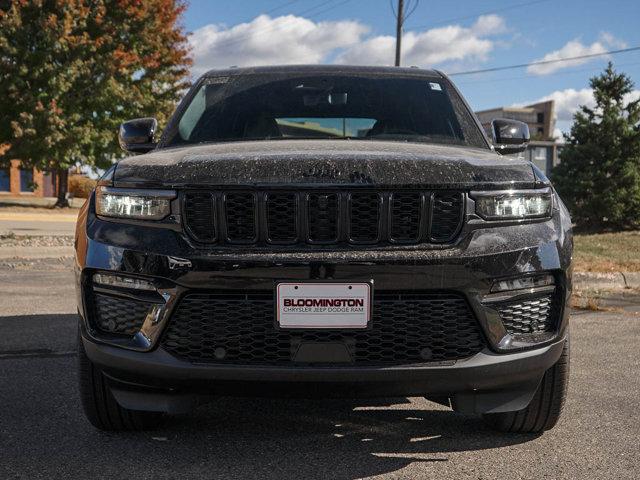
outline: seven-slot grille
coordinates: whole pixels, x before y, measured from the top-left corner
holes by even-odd
[[[341,243],[370,245],[381,243],[414,244],[421,243],[448,243],[455,239],[462,225],[464,209],[464,195],[460,192],[438,191],[328,191],[320,190],[298,191],[240,191],[188,191],[183,194],[184,220],[187,232],[197,242],[211,244],[263,244],[286,245],[302,244],[333,245]]]
[[[172,315],[162,341],[162,347],[175,356],[195,363],[210,362],[263,365],[294,363],[295,354],[300,344],[321,342],[341,343],[346,346],[355,365],[406,364],[463,359],[474,355],[483,348],[484,342],[478,323],[465,299],[460,294],[443,292],[376,292],[373,299],[371,329],[356,331],[317,330],[295,331],[275,328],[275,305],[272,291],[250,293],[231,291],[230,292],[188,293],[180,301]]]

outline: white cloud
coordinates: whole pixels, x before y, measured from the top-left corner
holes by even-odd
[[[506,32],[507,30],[505,22],[503,18],[494,14],[484,15],[480,16],[471,28],[474,34],[481,36],[494,35]]]
[[[213,68],[224,68],[232,65],[243,66],[307,63],[319,63],[326,60],[327,56],[342,46],[357,43],[368,32],[368,27],[356,21],[336,21],[316,23],[305,18],[289,15],[272,18],[267,15],[260,15],[250,22],[236,25],[230,28],[213,24],[207,25],[193,32],[190,38],[193,49],[194,60],[193,73],[197,76]]]
[[[534,62],[559,60],[578,56],[598,54],[606,52],[612,48],[625,48],[626,44],[609,33],[605,32],[600,34],[599,40],[587,46],[577,39],[571,40],[558,50],[553,51],[538,59]],[[547,75],[562,69],[584,64],[592,60],[592,58],[582,58],[584,59],[569,60],[561,62],[538,65],[532,65],[527,68],[527,72],[537,75]]]
[[[556,91],[540,99],[539,101],[554,100],[556,117],[558,121],[572,121],[574,113],[577,111],[580,106],[585,105],[590,107],[594,106],[595,102],[591,88],[585,88],[578,90],[569,88],[564,90]]]
[[[503,18],[496,15],[480,16],[471,27],[463,27],[459,25],[451,25],[418,32],[409,31],[404,34],[402,42],[402,65],[415,65],[427,67],[445,62],[466,60],[485,61],[496,43],[488,37],[507,31]],[[394,61],[395,36],[377,36],[368,39],[348,49],[338,56],[337,62],[345,64],[366,64],[389,65]]]
[[[337,21],[317,22],[293,15],[274,17],[262,14],[249,22],[229,27],[211,24],[196,30],[190,37],[194,58],[193,74],[197,76],[213,68],[224,68],[233,65],[242,66],[284,64],[312,64],[331,62],[346,64],[391,65],[395,56],[395,36],[367,36],[370,27],[356,21]],[[470,26],[450,25],[420,32],[408,31],[403,37],[403,65],[416,65],[427,67],[445,62],[484,61],[497,44],[491,37],[505,33],[507,29],[503,18],[497,15],[482,15]]]

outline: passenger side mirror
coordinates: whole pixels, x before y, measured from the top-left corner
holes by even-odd
[[[155,133],[157,129],[157,120],[154,118],[138,118],[122,123],[119,130],[119,144],[122,149],[130,153],[145,153],[154,149],[157,145],[154,141]]]
[[[509,119],[494,119],[492,122],[492,127],[493,141],[495,149],[498,153],[505,155],[522,152],[526,149],[530,139],[529,129],[527,123]]]

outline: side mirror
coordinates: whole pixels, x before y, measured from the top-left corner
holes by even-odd
[[[493,141],[496,151],[501,154],[505,155],[522,152],[526,149],[530,139],[529,129],[527,123],[509,119],[494,119],[492,122],[492,127]]]
[[[154,139],[155,133],[157,129],[157,120],[154,118],[138,118],[122,123],[119,130],[119,144],[122,149],[130,153],[145,153],[153,150],[156,146]]]

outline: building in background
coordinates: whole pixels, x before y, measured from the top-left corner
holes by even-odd
[[[17,196],[28,195],[42,197],[52,197],[56,196],[57,190],[57,180],[55,172],[44,172],[34,168],[21,168],[20,160],[12,160],[9,168],[0,168],[0,195],[6,195]]]
[[[552,100],[521,107],[502,107],[475,112],[484,128],[491,139],[491,120],[498,118],[506,118],[521,121],[528,124],[531,137],[531,141],[524,157],[540,168],[545,174],[549,174],[554,166],[559,163],[558,154],[562,144],[557,142],[554,137],[555,123],[554,101]]]

